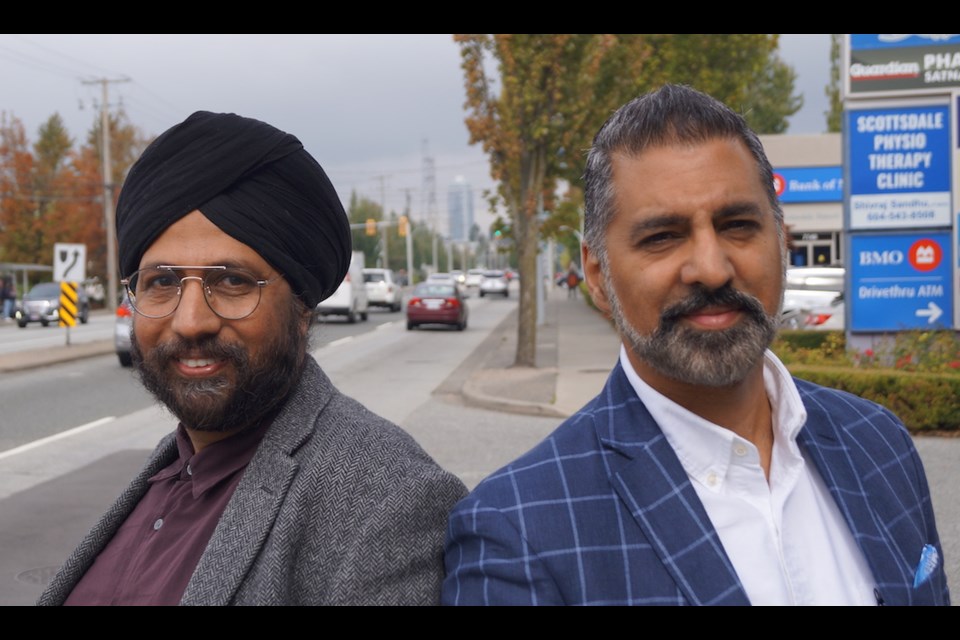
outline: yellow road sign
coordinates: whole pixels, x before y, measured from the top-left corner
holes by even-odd
[[[76,326],[78,311],[78,282],[62,281],[61,286],[59,304],[59,327],[71,327]]]

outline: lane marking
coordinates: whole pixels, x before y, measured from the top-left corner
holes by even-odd
[[[115,416],[108,416],[74,428],[40,439],[0,453],[0,460],[43,446],[49,443],[85,432],[108,423],[116,419]]]
[[[347,336],[342,338],[332,341],[326,344],[325,347],[332,347],[340,345],[348,342],[353,340],[355,336]]]

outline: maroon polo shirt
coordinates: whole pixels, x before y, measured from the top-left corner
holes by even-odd
[[[180,457],[149,480],[149,489],[67,598],[64,605],[177,605],[227,504],[271,421],[267,419],[261,427],[234,435],[205,447],[201,452],[195,454],[190,438],[181,424],[175,434]]]

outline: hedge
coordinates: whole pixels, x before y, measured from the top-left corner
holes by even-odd
[[[875,370],[845,367],[833,367],[796,364],[788,367],[794,376],[825,386],[846,391],[881,404],[897,415],[911,432],[938,431],[960,431],[960,376],[906,372],[890,370]]]

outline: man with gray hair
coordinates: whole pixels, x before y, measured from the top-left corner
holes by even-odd
[[[805,605],[950,604],[942,555],[924,470],[905,427],[887,409],[854,396],[793,378],[769,348],[778,328],[786,261],[783,215],[773,188],[772,170],[759,141],[741,116],[711,97],[685,86],[668,85],[622,106],[597,133],[586,163],[584,273],[593,301],[614,319],[622,339],[620,358],[601,393],[533,449],[483,481],[452,513],[447,533],[444,604],[715,605],[726,604]]]

